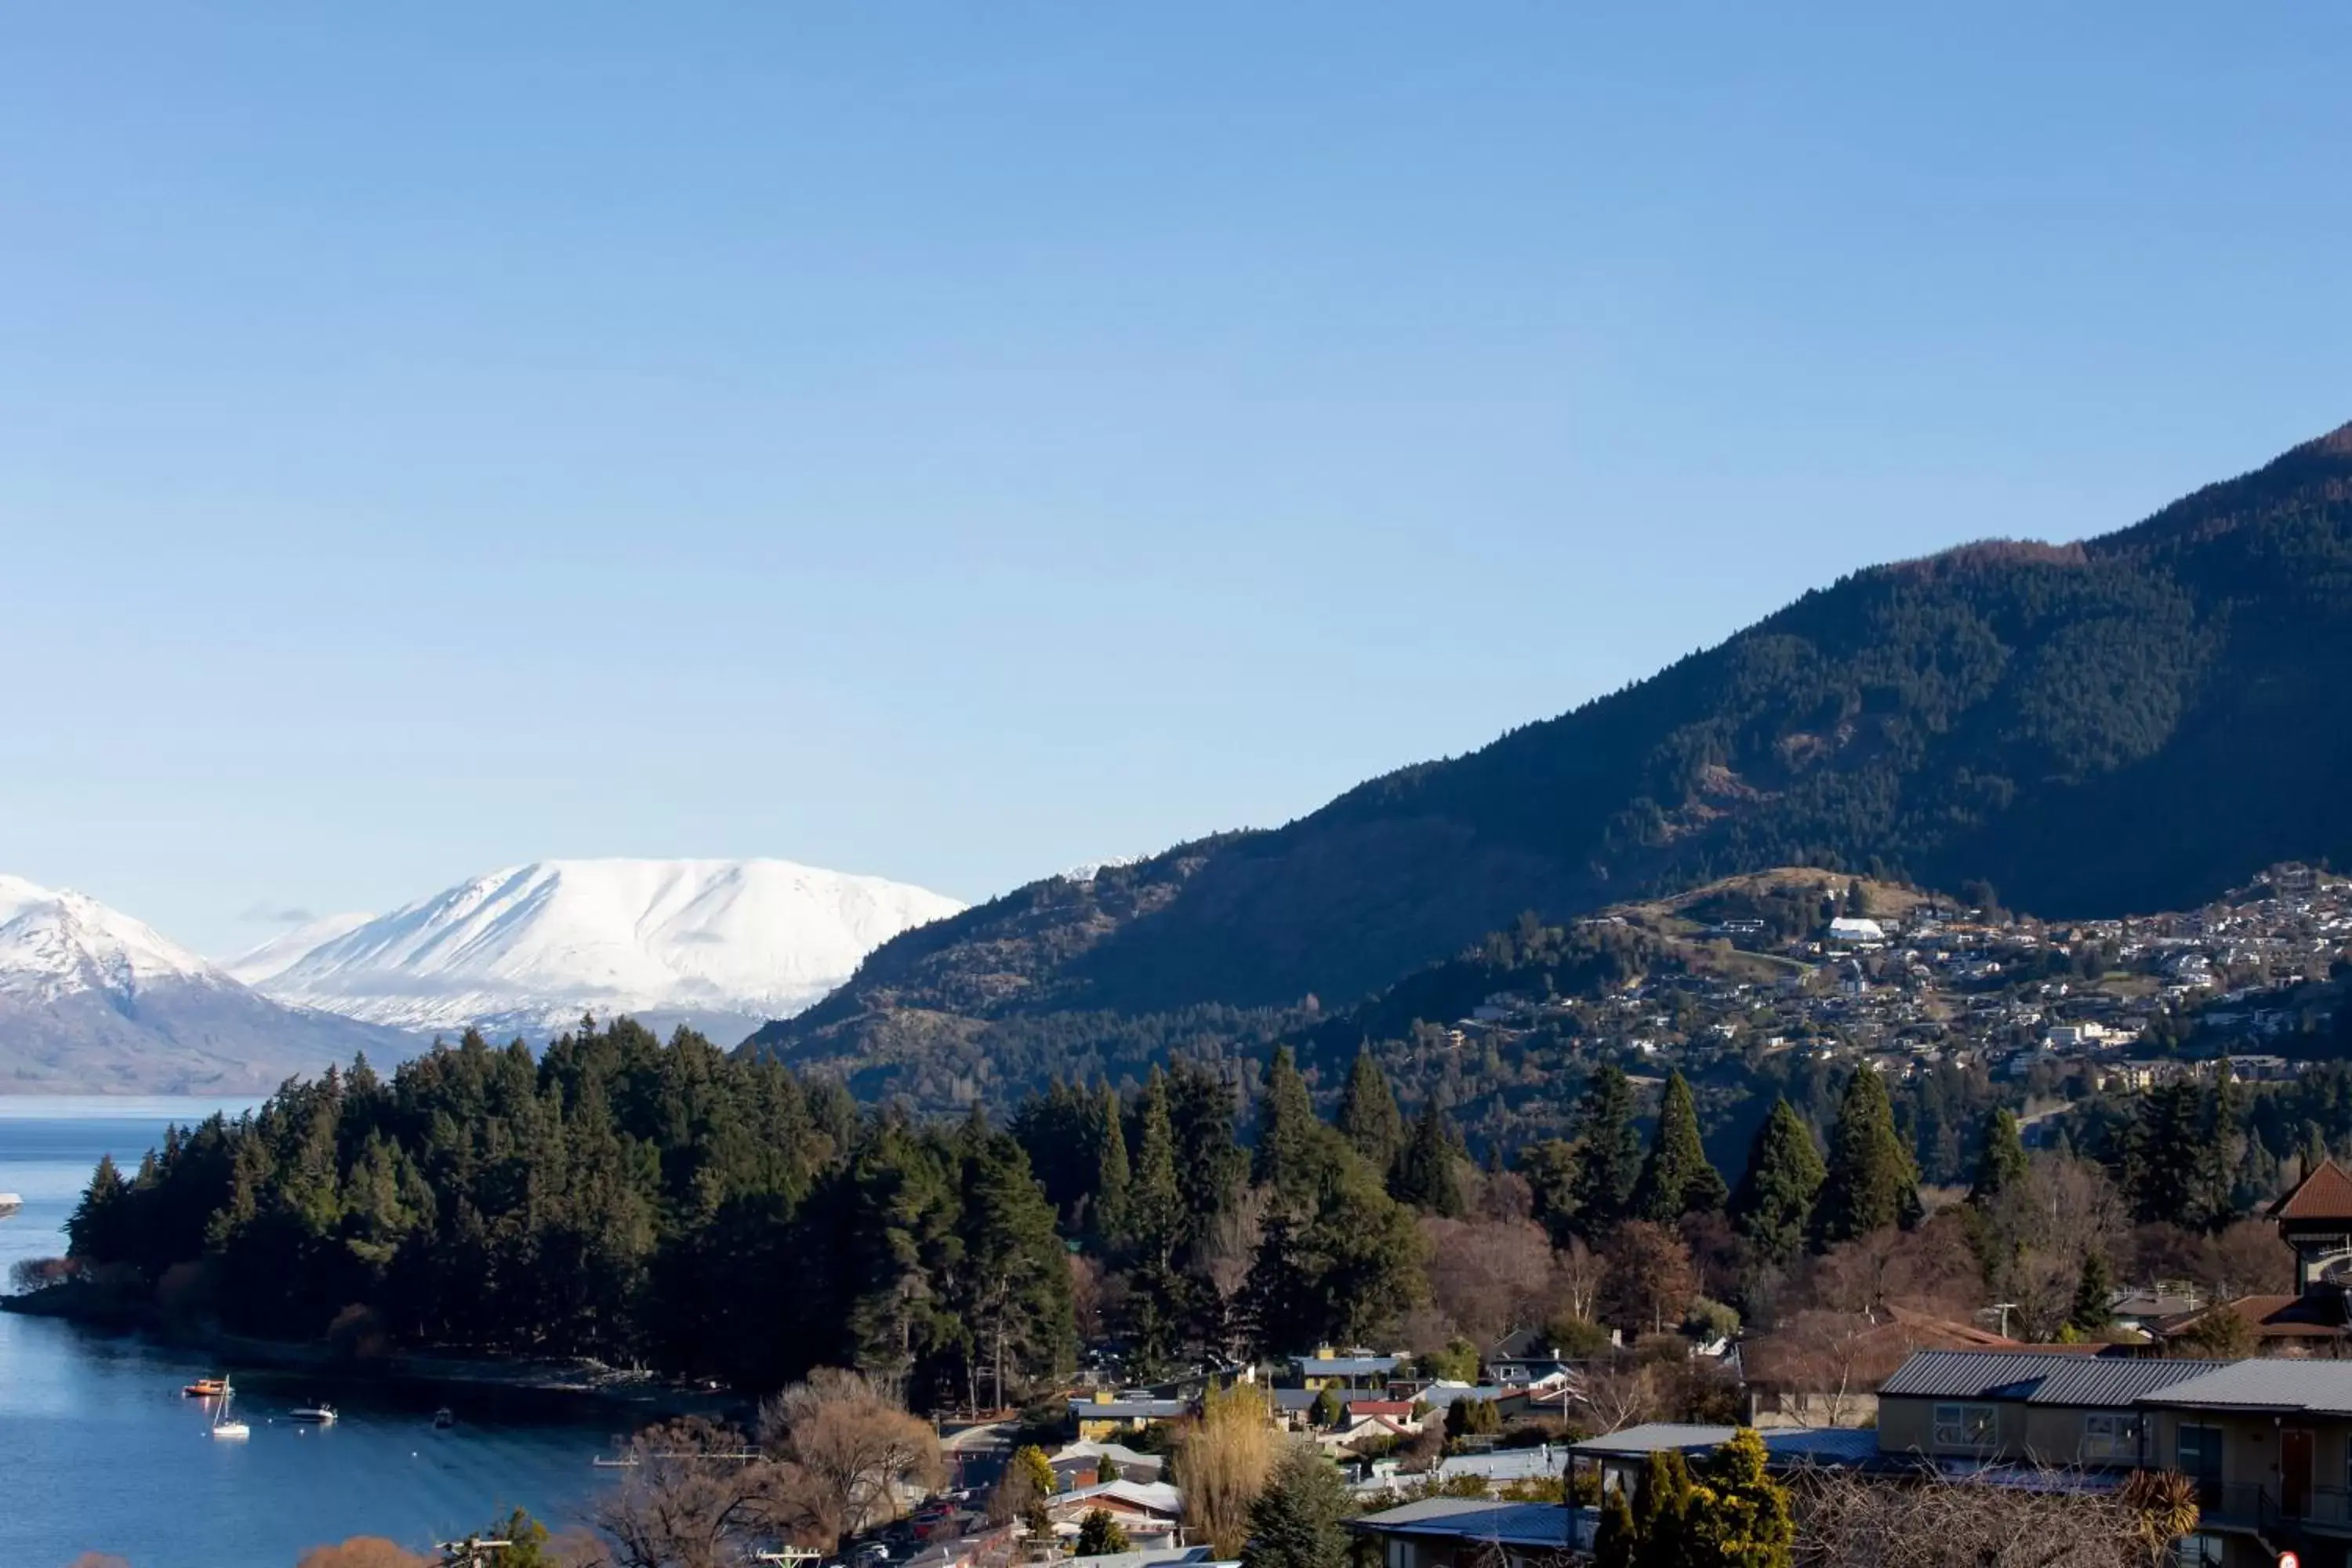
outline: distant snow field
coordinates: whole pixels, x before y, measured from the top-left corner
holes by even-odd
[[[648,1016],[728,1026],[801,1011],[846,978],[867,952],[901,931],[960,910],[958,900],[884,879],[828,871],[779,859],[705,860],[613,858],[547,860],[495,871],[373,919],[342,915],[280,936],[223,966],[278,1001],[403,1029],[446,1033],[479,1026],[488,1033],[538,1037],[574,1025],[584,1012]]]

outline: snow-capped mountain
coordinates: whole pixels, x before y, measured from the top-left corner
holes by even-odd
[[[282,1001],[410,1030],[452,1032],[469,1026],[538,1039],[576,1023],[583,1013],[632,1015],[659,1029],[682,1021],[729,1045],[767,1019],[803,1009],[849,975],[864,954],[900,931],[957,911],[960,902],[913,886],[774,860],[611,859],[548,860],[491,872],[366,922],[323,942],[259,982],[261,991]]]
[[[13,876],[0,875],[0,1091],[240,1092],[270,1089],[291,1072],[313,1072],[362,1051],[386,1061],[412,1052],[419,1043],[397,1032],[274,1002],[135,919],[78,892],[50,889]]]
[[[374,916],[364,912],[331,914],[302,922],[219,964],[223,970],[247,986],[257,986],[281,973],[313,950],[369,922]]]

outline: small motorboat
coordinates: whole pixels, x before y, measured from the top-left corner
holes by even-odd
[[[227,1394],[229,1386],[226,1378],[200,1378],[184,1386],[182,1393],[184,1397],[197,1398],[210,1398],[220,1397]]]
[[[295,1421],[320,1425],[333,1424],[338,1418],[338,1412],[331,1406],[322,1403],[311,1406],[297,1408],[290,1412],[290,1418]]]
[[[445,1406],[436,1409],[432,1425],[437,1429],[447,1429],[456,1426],[456,1416],[450,1407]]]
[[[223,1440],[243,1440],[250,1437],[250,1428],[246,1423],[232,1416],[231,1408],[233,1396],[227,1385],[227,1381],[223,1378],[219,1405],[215,1409],[210,1433],[212,1438]]]
[[[23,1205],[23,1200],[20,1194],[10,1192],[0,1192],[0,1218],[6,1218],[19,1212]]]

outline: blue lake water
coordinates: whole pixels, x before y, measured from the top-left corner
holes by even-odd
[[[601,1481],[590,1460],[611,1448],[613,1425],[520,1416],[457,1394],[409,1396],[210,1366],[193,1353],[48,1321],[0,1314],[0,1445],[10,1457],[0,1480],[0,1566],[61,1568],[85,1550],[115,1553],[138,1568],[290,1568],[308,1547],[360,1534],[384,1535],[413,1549],[482,1528],[517,1505],[556,1525],[578,1521]],[[62,1253],[62,1227],[100,1153],[110,1152],[128,1173],[172,1121],[187,1122],[252,1101],[0,1097],[0,1190],[23,1196],[24,1211],[0,1222],[0,1281],[15,1260]],[[235,1376],[237,1412],[253,1428],[246,1444],[211,1440],[205,1402],[180,1397],[184,1384],[226,1369]],[[288,1411],[323,1397],[334,1402],[342,1418],[323,1430],[289,1421]],[[431,1408],[446,1398],[460,1416],[457,1427],[435,1430]]]

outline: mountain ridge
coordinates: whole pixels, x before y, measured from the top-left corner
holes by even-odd
[[[424,1042],[394,1031],[271,1001],[142,922],[77,891],[50,889],[20,878],[0,875],[0,1092],[255,1092],[267,1090],[296,1072],[313,1072],[366,1051],[391,1061],[415,1052]]]
[[[1816,864],[1946,888],[1989,882],[2013,906],[2059,917],[2191,906],[2274,861],[2352,859],[2352,809],[2327,788],[2352,763],[2352,425],[2344,426],[2238,478],[2205,486],[2127,527],[2071,544],[1993,540],[1853,572],[1639,682],[1505,733],[1474,752],[1391,769],[1279,828],[1220,835],[1101,875],[1108,889],[1141,878],[1150,898],[1071,900],[1047,879],[988,901],[920,940],[883,944],[842,990],[796,1019],[768,1025],[748,1045],[797,1061],[868,1071],[920,1052],[917,1034],[972,1045],[1020,1018],[1158,1015],[1210,1005],[1269,1010],[1356,999],[1533,910],[1549,920],[1780,864]]]

